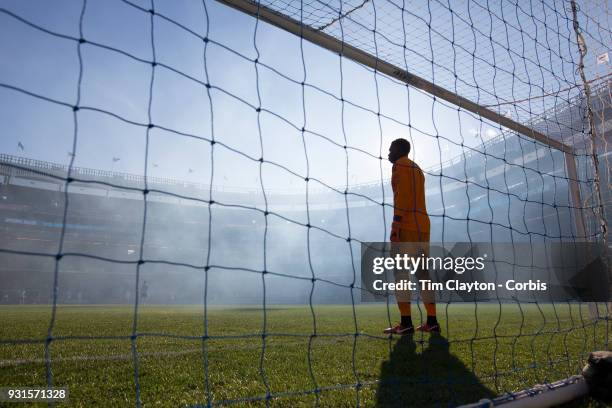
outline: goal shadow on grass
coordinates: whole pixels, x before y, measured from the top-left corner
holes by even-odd
[[[442,336],[433,334],[428,341],[424,339],[424,348],[421,353],[417,353],[417,344],[412,336],[403,336],[393,345],[389,358],[381,364],[380,376],[376,399],[376,407],[400,407],[453,406],[477,401],[483,398],[491,398],[496,395],[493,391],[483,384],[477,376],[458,358],[450,353],[448,340]]]

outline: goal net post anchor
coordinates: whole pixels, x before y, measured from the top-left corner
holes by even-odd
[[[551,407],[566,403],[585,396],[589,393],[589,387],[585,379],[582,375],[575,375],[567,379],[544,385],[537,385],[529,389],[510,394],[493,399],[482,399],[478,402],[461,406],[458,408],[491,408],[499,406],[505,408],[534,408]]]

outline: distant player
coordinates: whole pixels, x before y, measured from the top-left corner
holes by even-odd
[[[393,243],[414,243],[410,247],[428,255],[428,245],[430,237],[430,221],[426,210],[425,197],[425,177],[419,166],[408,158],[411,147],[410,143],[404,139],[396,139],[390,145],[388,159],[393,164],[391,181],[394,197],[394,214],[390,238],[393,252],[399,250]],[[404,334],[414,333],[414,328],[411,317],[410,291],[396,291],[396,297],[401,317],[401,321],[398,325],[385,329],[383,333]],[[440,332],[440,327],[436,318],[435,294],[430,291],[422,291],[421,293],[427,313],[427,320],[425,324],[418,326],[417,330],[425,332]],[[395,270],[395,280],[410,279],[408,272]],[[423,279],[429,277],[426,270],[417,271],[417,278]],[[419,256],[420,252],[409,255]]]
[[[148,296],[148,287],[149,289],[148,283],[145,279],[144,281],[141,288],[141,298],[143,303],[147,298]]]

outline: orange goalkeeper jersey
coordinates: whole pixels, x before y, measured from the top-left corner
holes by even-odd
[[[430,221],[427,213],[425,199],[425,179],[422,171],[417,164],[406,157],[402,157],[393,164],[391,181],[394,198],[394,215],[393,220],[395,225],[401,229],[429,233],[430,229]]]

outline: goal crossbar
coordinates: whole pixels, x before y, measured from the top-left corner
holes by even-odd
[[[495,112],[483,106],[392,64],[378,58],[364,51],[321,31],[316,30],[266,6],[250,0],[216,0],[221,3],[253,16],[329,50],[424,91],[507,128],[536,140],[555,149],[568,153],[573,154],[574,148],[505,116]]]
[[[290,17],[251,0],[217,0],[217,1],[282,29],[307,40],[317,45],[398,80],[428,93],[500,125],[560,151],[564,152],[568,178],[568,182],[574,209],[576,232],[578,236],[585,236],[585,231],[584,221],[580,208],[582,204],[580,196],[580,188],[578,182],[573,148],[546,135],[457,94],[381,59],[319,30],[314,29]]]

